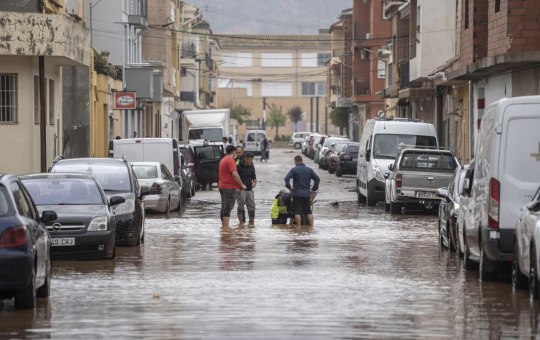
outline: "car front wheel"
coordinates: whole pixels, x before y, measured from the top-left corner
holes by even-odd
[[[536,254],[535,247],[531,248],[530,256],[530,260],[529,281],[529,295],[531,300],[535,300],[538,299],[538,282],[536,270]]]
[[[525,289],[526,287],[526,283],[527,277],[522,274],[519,267],[519,253],[518,249],[517,240],[514,244],[514,251],[512,265],[512,287],[514,290],[521,289]]]
[[[52,272],[50,258],[47,262],[46,276],[45,281],[43,285],[37,289],[37,298],[46,298],[50,296],[50,289]]]

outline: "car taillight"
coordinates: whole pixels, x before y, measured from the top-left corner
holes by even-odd
[[[0,248],[5,248],[18,247],[26,245],[27,241],[27,230],[26,226],[18,226],[20,227],[11,228],[4,231],[0,236]]]
[[[162,190],[161,184],[155,183],[151,186],[150,193],[151,194],[161,194]]]
[[[492,177],[489,184],[489,191],[488,216],[488,228],[499,228],[499,213],[500,191],[500,182]]]
[[[343,154],[339,156],[340,159],[349,160],[351,159],[351,156],[346,154]]]
[[[402,186],[402,174],[398,174],[396,175],[395,184],[396,188],[401,188]]]

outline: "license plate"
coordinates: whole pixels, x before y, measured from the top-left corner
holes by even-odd
[[[75,239],[73,238],[53,238],[51,241],[51,246],[74,246],[75,244]]]
[[[417,198],[437,198],[439,197],[435,194],[437,193],[427,192],[417,192],[416,195]]]

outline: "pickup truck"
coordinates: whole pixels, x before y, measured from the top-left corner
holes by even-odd
[[[390,164],[388,167],[391,172],[388,175],[385,182],[385,210],[393,214],[401,213],[402,208],[415,207],[419,206],[429,210],[438,208],[441,199],[437,194],[437,189],[441,187],[447,187],[453,177],[454,171],[459,165],[457,160],[452,152],[444,150],[428,149],[408,148],[401,151],[394,164]]]

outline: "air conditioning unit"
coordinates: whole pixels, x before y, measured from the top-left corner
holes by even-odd
[[[457,100],[456,95],[447,95],[446,100],[446,114],[452,114],[456,113],[456,106]]]
[[[66,15],[69,15],[81,20],[84,18],[84,4],[83,0],[65,0],[65,11]]]

